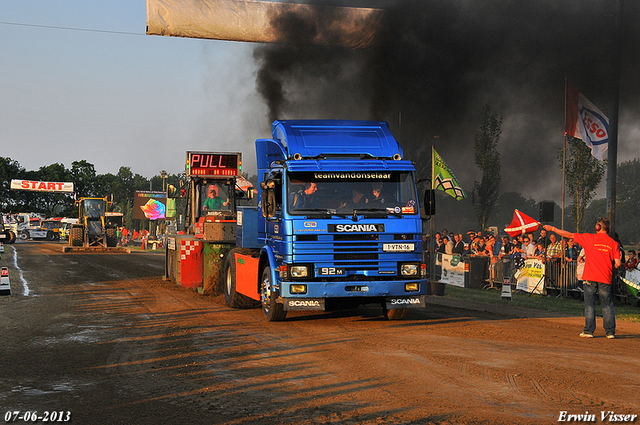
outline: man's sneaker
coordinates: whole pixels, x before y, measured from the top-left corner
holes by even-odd
[[[615,339],[615,335],[614,334],[610,334],[605,336],[607,337],[605,338],[610,339]]]
[[[593,334],[585,333],[584,332],[580,334],[580,337],[585,338],[593,338]]]

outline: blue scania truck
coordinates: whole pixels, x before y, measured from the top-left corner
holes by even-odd
[[[403,159],[402,148],[392,135],[386,122],[331,120],[283,120],[272,123],[272,138],[256,140],[258,179],[258,207],[237,207],[236,246],[224,254],[221,279],[226,302],[231,307],[244,308],[261,306],[267,321],[282,321],[291,310],[329,310],[355,307],[362,304],[379,304],[386,318],[396,320],[404,318],[408,308],[424,307],[427,290],[426,265],[421,261],[422,224],[413,162]]]
[[[414,165],[403,157],[403,152],[384,121],[285,120],[273,122],[271,139],[256,140],[258,179],[258,206],[241,206],[243,199],[252,198],[254,190],[242,176],[242,153],[187,152],[185,172],[188,182],[185,192],[185,225],[183,231],[169,237],[167,242],[165,277],[205,294],[224,293],[226,305],[236,308],[261,307],[268,321],[281,321],[290,310],[330,310],[356,307],[362,304],[379,304],[386,318],[396,320],[404,318],[408,308],[424,307],[427,291],[426,266],[421,260],[421,213],[418,201]]]

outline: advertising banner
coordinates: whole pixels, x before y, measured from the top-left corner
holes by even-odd
[[[74,184],[70,182],[49,182],[25,180],[21,180],[13,179],[11,182],[10,188],[14,190],[23,190],[32,191],[49,192],[70,193],[74,193]]]
[[[440,281],[450,285],[464,287],[464,279],[465,267],[461,256],[457,254],[449,255],[451,254],[442,254],[442,275]]]
[[[147,18],[147,35],[154,35],[265,43],[270,42],[287,42],[286,33],[278,28],[277,23],[295,18],[297,25],[313,25],[313,36],[310,40],[312,44],[341,46],[352,49],[370,47],[384,27],[385,11],[380,9],[311,5],[287,2],[228,0],[146,0]]]
[[[621,278],[625,284],[629,292],[633,295],[637,297],[639,296],[640,286],[640,270],[636,269],[632,269],[634,270],[626,271],[625,277]]]
[[[541,260],[535,259],[527,259],[524,266],[516,272],[515,277],[517,280],[517,284],[516,289],[521,291],[532,292],[538,294],[542,294],[544,289],[544,283],[545,265]]]
[[[134,196],[133,215],[133,219],[147,219],[151,220],[164,219],[166,218],[166,214],[167,196],[165,192],[147,191],[136,191]]]

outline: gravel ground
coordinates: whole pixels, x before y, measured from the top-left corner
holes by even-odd
[[[39,422],[51,421],[89,424],[467,424],[557,423],[564,415],[593,414],[597,423],[603,422],[602,413],[640,415],[640,324],[618,321],[618,339],[606,340],[599,320],[596,339],[579,339],[583,317],[559,317],[554,313],[462,301],[444,297],[429,297],[427,309],[411,310],[404,321],[385,321],[379,307],[373,306],[345,312],[293,312],[285,322],[267,323],[259,310],[234,310],[226,307],[220,296],[203,296],[162,279],[165,257],[159,253],[103,254],[62,253],[60,243],[20,242],[7,246],[0,265],[9,267],[13,295],[0,298],[0,413],[5,421],[26,422],[24,413],[38,411]]]

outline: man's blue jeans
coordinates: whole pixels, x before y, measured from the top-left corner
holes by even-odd
[[[596,294],[598,295],[602,309],[603,317],[603,325],[606,335],[614,335],[616,326],[615,321],[615,314],[613,301],[611,292],[612,288],[612,284],[606,284],[598,282],[584,281],[583,289],[584,293],[585,309],[585,322],[584,333],[589,334],[593,334],[596,328],[596,313],[595,308]]]

